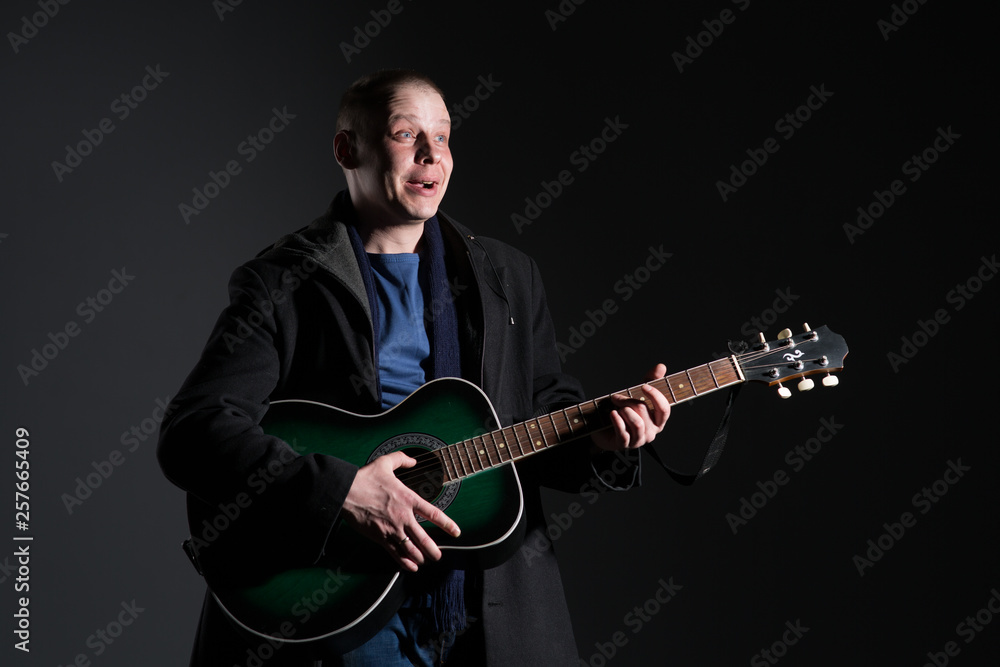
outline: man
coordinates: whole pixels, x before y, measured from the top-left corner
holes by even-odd
[[[188,504],[198,561],[209,567],[239,567],[252,554],[255,565],[310,564],[339,546],[331,532],[341,520],[385,550],[403,571],[414,573],[402,608],[372,640],[342,656],[286,643],[273,650],[268,665],[426,664],[446,657],[450,664],[576,664],[578,659],[554,556],[549,550],[530,560],[515,556],[495,568],[463,571],[431,566],[443,553],[416,519],[418,514],[454,537],[462,527],[398,480],[395,471],[415,465],[414,459],[397,451],[360,467],[333,456],[295,453],[286,442],[262,432],[259,424],[271,401],[286,398],[310,399],[360,414],[378,414],[432,378],[460,376],[484,389],[504,426],[584,400],[577,381],[560,372],[553,328],[536,266],[528,257],[504,244],[475,236],[437,210],[451,177],[450,120],[441,91],[428,77],[394,69],[361,78],[344,94],[333,148],[349,185],[320,220],[280,241],[234,273],[230,286],[231,304],[222,315],[199,362],[175,400],[176,407],[163,425],[158,455],[166,476],[188,492]],[[638,449],[662,430],[670,411],[664,396],[646,385],[642,401],[614,395],[607,428],[592,435],[593,443],[574,443],[518,463],[528,530],[545,530],[538,490],[542,484],[573,491],[594,477],[615,450],[628,450],[629,469],[619,487],[627,487],[638,478]],[[233,627],[212,597],[207,595],[191,665],[243,665],[262,642]],[[251,500],[218,540],[204,539],[204,520],[241,493]],[[662,377],[666,368],[659,364],[646,379]]]

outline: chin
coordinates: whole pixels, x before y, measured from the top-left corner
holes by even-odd
[[[438,208],[438,202],[431,203],[429,202],[421,202],[418,204],[404,205],[403,210],[405,216],[414,222],[422,222],[437,214]]]

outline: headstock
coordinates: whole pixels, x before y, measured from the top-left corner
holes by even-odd
[[[760,342],[752,346],[747,352],[735,356],[747,382],[762,382],[770,386],[779,385],[778,395],[785,399],[791,396],[791,392],[783,383],[800,378],[797,388],[801,391],[810,391],[816,384],[806,375],[823,374],[822,385],[829,387],[838,385],[838,378],[830,373],[841,370],[849,350],[843,337],[830,331],[825,325],[815,330],[810,329],[808,324],[804,324],[804,333],[793,335],[787,328],[778,334],[777,340],[768,342],[760,335]]]

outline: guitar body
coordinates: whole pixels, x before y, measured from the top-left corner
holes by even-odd
[[[423,454],[421,463],[413,469],[397,469],[397,476],[420,495],[447,513],[463,530],[456,539],[425,520],[420,524],[443,551],[443,565],[490,567],[505,561],[516,550],[522,530],[523,497],[514,465],[504,465],[442,485],[442,470],[426,452],[497,429],[495,413],[486,395],[476,386],[462,379],[448,378],[429,382],[395,407],[375,417],[359,415],[320,403],[296,400],[273,401],[261,425],[265,432],[285,440],[298,454],[324,454],[339,457],[360,467],[382,455],[401,450],[412,456]],[[382,547],[358,534],[342,520],[329,539],[328,552],[314,565],[260,576],[257,580],[234,582],[208,577],[213,594],[226,613],[244,629],[256,635],[279,638],[292,643],[319,642],[326,649],[342,653],[364,642],[389,620],[403,600],[402,574]]]

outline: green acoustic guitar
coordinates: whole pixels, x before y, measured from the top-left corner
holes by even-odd
[[[606,427],[607,396],[496,430],[498,422],[490,402],[478,387],[464,380],[449,378],[427,383],[394,408],[377,416],[359,416],[324,404],[300,400],[273,401],[261,425],[267,433],[282,439],[299,452],[332,455],[361,466],[382,455],[401,450],[418,460],[413,468],[397,470],[397,476],[412,489],[447,513],[463,529],[460,538],[453,538],[425,520],[421,524],[442,550],[448,565],[491,567],[515,553],[523,533],[523,497],[514,462]],[[403,601],[402,573],[381,547],[363,537],[341,522],[330,542],[337,548],[315,565],[271,573],[234,583],[221,576],[206,575],[214,596],[233,621],[248,632],[271,641],[322,644],[324,649],[342,653],[363,643],[387,622]],[[779,395],[791,395],[781,383],[800,378],[799,390],[812,389],[811,375],[820,374],[824,385],[833,386],[848,350],[843,338],[823,327],[811,331],[806,324],[805,333],[793,335],[786,329],[777,341],[760,343],[748,351],[651,382],[673,405],[742,382],[754,381],[779,386]],[[618,392],[645,401],[640,385]]]

